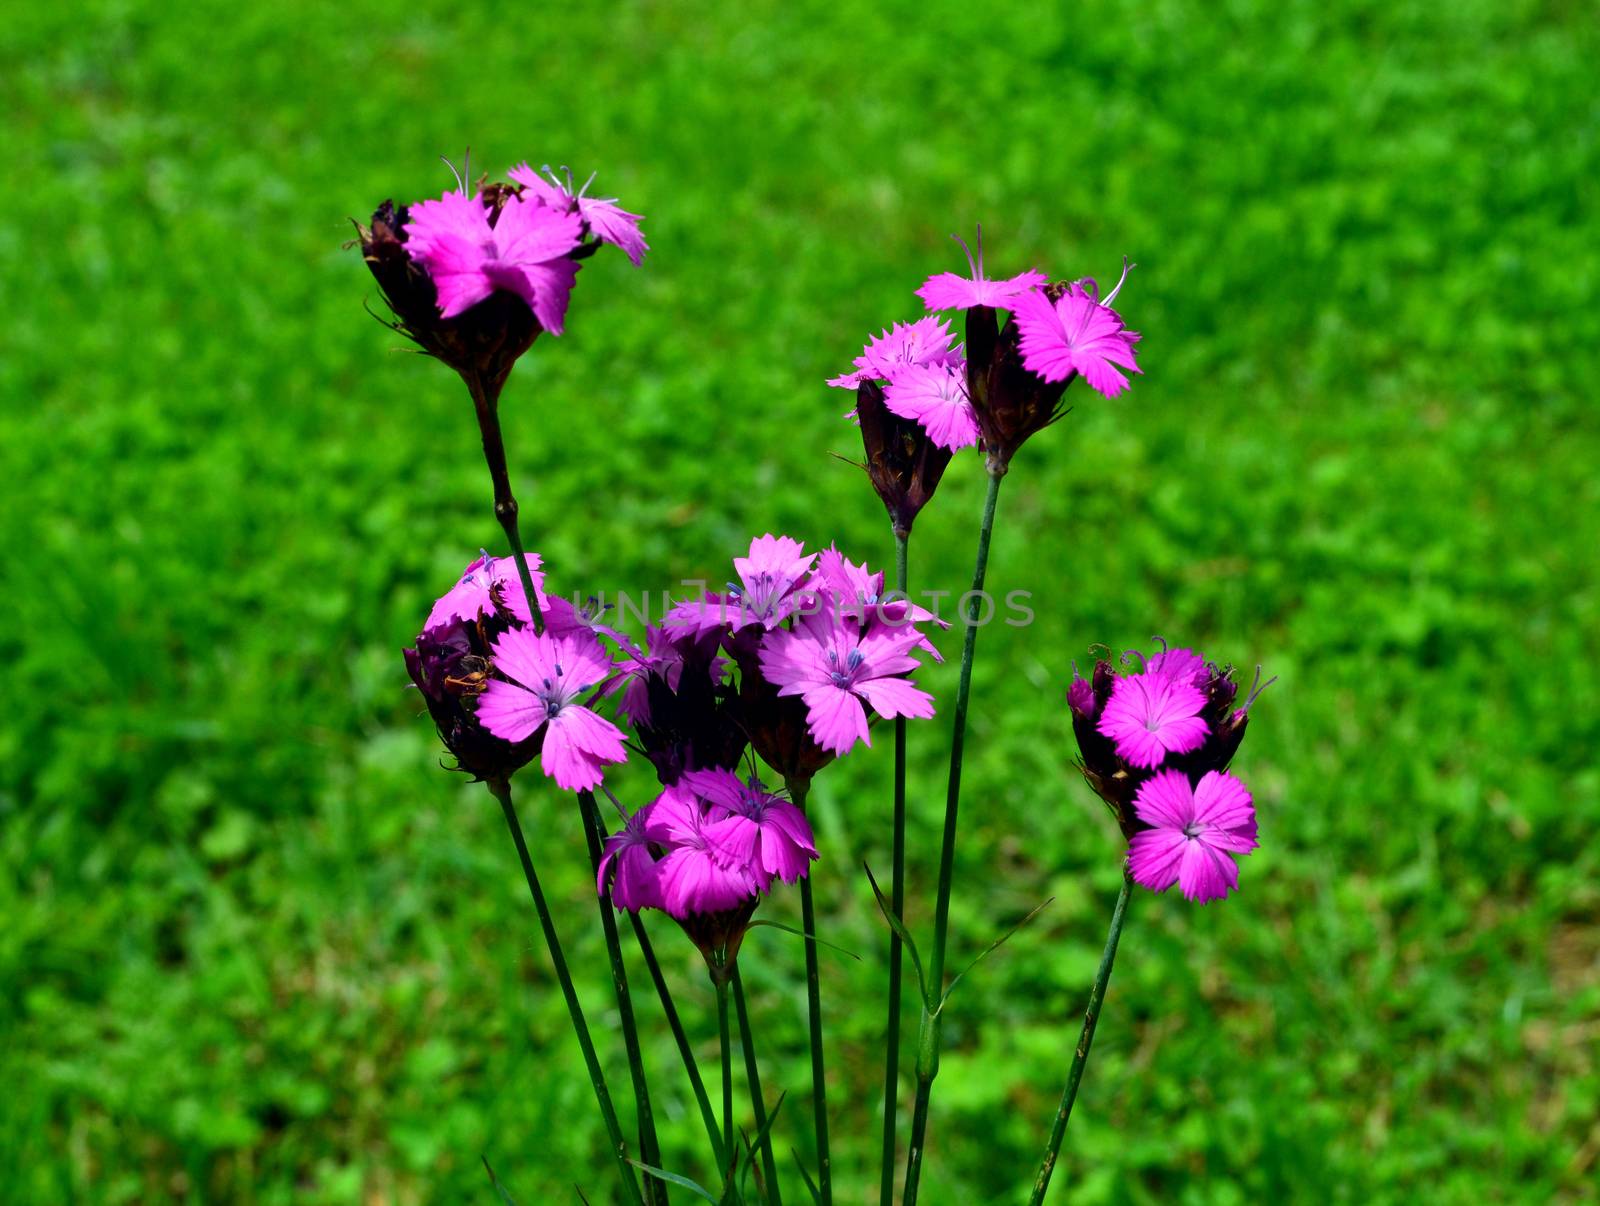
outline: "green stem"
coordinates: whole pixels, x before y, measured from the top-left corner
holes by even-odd
[[[725,1180],[731,1178],[736,1161],[731,1158],[733,1147],[731,1043],[728,1007],[728,994],[727,979],[724,974],[713,974],[713,980],[716,991],[721,1053],[723,1128],[722,1132],[723,1147],[730,1155],[723,1168]]]
[[[719,1125],[696,1061],[691,1044],[671,997],[670,992],[641,919],[637,913],[629,913],[634,932],[653,981],[669,1026],[679,1049],[719,1169],[726,1166],[727,1156],[722,1146],[722,1138]]]
[[[880,1206],[893,1206],[897,1150],[896,1143],[903,961],[902,946],[898,933],[891,928],[889,942],[888,1025],[887,1029],[884,1090],[884,1114],[881,1159]],[[891,906],[895,916],[903,922],[905,886],[905,825],[907,757],[907,721],[902,715],[894,720],[895,734]],[[896,548],[896,593],[907,596],[909,532],[896,530],[895,534]]]
[[[508,783],[502,780],[488,782],[490,791],[500,803],[518,853],[556,975],[564,996],[572,1024],[580,1045],[597,1101],[621,1175],[626,1199],[637,1206],[642,1206],[640,1190],[633,1168],[628,1162],[626,1141],[623,1137],[595,1048],[536,872],[516,812]]]
[[[660,1152],[625,966],[612,903],[607,897],[598,897],[598,906],[611,966],[616,999],[637,1107],[641,1161],[654,1167],[661,1167]],[[603,827],[592,791],[580,791],[578,797],[592,869],[598,869],[602,854]],[[666,1206],[665,1186],[654,1178],[646,1178],[646,1193],[650,1200]]]
[[[967,610],[961,666],[952,723],[951,756],[936,903],[934,940],[928,966],[927,983],[930,994],[942,994],[946,942],[966,727],[973,664],[978,627],[976,622],[984,584],[1001,476],[991,472],[979,533],[971,592]],[[919,1184],[931,1087],[938,1070],[942,1020],[942,1001],[932,1011],[925,1000],[920,1024],[917,1068],[918,1082],[908,1154],[903,1206],[915,1205]]]
[[[751,1095],[756,1130],[761,1136],[761,1153],[766,1183],[766,1200],[774,1206],[781,1206],[781,1191],[778,1183],[776,1165],[761,1086],[752,1028],[751,1028],[740,974],[735,963],[732,976],[732,987],[745,1061],[748,1087]]]
[[[826,1098],[823,1038],[815,913],[811,879],[808,874],[800,880],[800,889],[806,965],[809,1039],[812,1070],[813,1107],[818,1163],[818,1195],[821,1206],[831,1206],[831,1166]],[[787,785],[794,804],[803,809],[809,785],[791,782]]]
[[[474,402],[486,461],[493,484],[495,514],[512,548],[514,561],[527,601],[535,634],[543,632],[543,619],[519,531],[518,508],[510,483],[498,413],[499,386],[485,380],[477,373],[463,374]]]
[[[1094,981],[1081,1032],[1048,1143],[1029,1200],[1029,1206],[1040,1206],[1045,1196],[1083,1074],[1118,947],[1132,882],[1131,875],[1125,867],[1123,882],[1114,910],[1104,950]]]

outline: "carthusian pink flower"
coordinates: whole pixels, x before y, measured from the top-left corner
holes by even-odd
[[[515,628],[503,634],[493,645],[492,658],[497,676],[478,698],[476,714],[481,724],[496,736],[516,743],[543,732],[541,762],[545,772],[564,790],[590,790],[602,783],[604,764],[626,761],[622,732],[578,701],[583,695],[601,685],[614,669],[599,640],[590,633],[536,634],[527,628]]]
[[[912,366],[941,366],[959,369],[965,363],[961,350],[952,346],[957,338],[944,320],[930,316],[908,323],[899,323],[869,340],[862,353],[853,360],[855,370],[827,381],[830,386],[854,390],[864,381],[893,381],[902,369]]]
[[[1099,731],[1114,741],[1117,753],[1134,767],[1156,768],[1169,753],[1185,753],[1202,745],[1210,729],[1201,714],[1207,703],[1207,695],[1190,682],[1176,680],[1161,671],[1148,669],[1142,673],[1118,678],[1098,723]]]
[[[412,207],[406,228],[406,251],[426,269],[437,290],[440,317],[451,319],[500,290],[522,297],[544,329],[559,335],[579,264],[569,256],[582,240],[583,222],[576,214],[512,196],[505,198],[492,225],[485,196],[451,189],[438,201],[424,201]]]
[[[1209,771],[1192,787],[1188,776],[1177,770],[1164,770],[1145,783],[1133,801],[1138,820],[1148,827],[1134,834],[1129,845],[1128,865],[1134,881],[1158,893],[1178,883],[1185,898],[1202,902],[1224,898],[1238,886],[1238,869],[1232,854],[1247,854],[1258,846],[1257,827],[1252,797],[1242,782],[1227,772]]]
[[[644,908],[664,908],[657,863],[651,847],[670,840],[667,825],[651,820],[655,805],[651,802],[627,819],[622,830],[608,838],[596,875],[597,890],[602,897],[608,895],[616,907],[636,912]]]
[[[665,854],[657,867],[664,909],[679,920],[691,914],[713,914],[737,908],[757,896],[762,888],[750,865],[755,836],[749,824],[736,817],[712,818],[707,815],[697,795],[682,783],[665,789],[652,807],[652,823],[661,827]]]
[[[619,247],[636,267],[641,263],[649,247],[639,228],[642,217],[620,208],[616,198],[588,197],[587,188],[594,178],[592,174],[582,188],[574,190],[570,173],[564,185],[547,167],[548,178],[535,171],[525,162],[509,171],[510,178],[526,190],[524,197],[559,211],[576,212],[594,237]]]
[[[756,624],[769,631],[787,619],[802,603],[800,591],[812,569],[817,554],[805,554],[802,543],[786,536],[768,534],[754,539],[746,556],[733,559],[740,585],[722,593],[707,594],[706,599],[679,604],[668,613],[665,623],[669,631],[704,631],[726,625],[733,633]]]
[[[765,891],[775,877],[791,884],[806,874],[809,862],[818,858],[811,828],[802,811],[787,799],[765,790],[758,779],[743,780],[731,771],[717,769],[685,772],[682,782],[706,803],[710,820],[737,819],[747,826],[752,837],[748,869]]]
[[[945,365],[915,365],[903,367],[885,388],[884,401],[890,413],[918,422],[935,445],[953,452],[977,444],[979,428],[968,394],[964,371]]]
[[[531,612],[513,557],[494,558],[484,553],[466,568],[458,582],[437,601],[431,610],[424,627],[430,629],[452,620],[475,621],[484,616],[502,615],[506,612],[521,624],[531,624]],[[543,596],[544,578],[538,553],[526,553],[526,562],[542,611],[548,602]]]
[[[1128,387],[1128,379],[1118,368],[1140,373],[1133,348],[1141,336],[1126,329],[1124,322],[1110,304],[1121,287],[1121,281],[1104,302],[1098,300],[1093,280],[1074,282],[1053,298],[1045,291],[1033,291],[1018,298],[1014,312],[1023,366],[1046,382],[1065,382],[1075,373],[1082,376],[1092,388],[1110,399]]]
[[[764,639],[759,656],[762,675],[784,696],[798,696],[805,702],[811,738],[824,750],[843,756],[860,740],[870,745],[866,707],[885,717],[927,718],[934,714],[934,700],[905,677],[920,665],[910,653],[925,640],[911,624],[897,627],[879,617],[865,626],[826,607],[814,614],[801,617],[794,628],[774,631]]]
[[[975,307],[1008,308],[1022,295],[1043,285],[1047,279],[1044,273],[1030,269],[1010,278],[995,280],[984,276],[981,226],[978,232],[977,257],[959,236],[952,236],[966,252],[971,277],[965,277],[949,272],[934,274],[916,292],[930,311],[971,308]]]

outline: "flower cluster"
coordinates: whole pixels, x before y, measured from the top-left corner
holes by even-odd
[[[1265,685],[1259,681],[1243,704],[1235,708],[1237,689],[1231,666],[1216,666],[1189,648],[1164,648],[1149,660],[1127,655],[1141,664],[1137,672],[1117,674],[1109,660],[1098,660],[1090,679],[1075,676],[1067,695],[1086,780],[1111,808],[1129,841],[1129,866],[1135,882],[1159,892],[1177,883],[1187,898],[1203,902],[1224,897],[1239,884],[1233,854],[1245,855],[1258,844],[1252,794],[1227,769],[1244,736],[1251,707]]]
[[[602,783],[605,765],[625,761],[622,732],[587,706],[586,696],[611,686],[617,676],[612,656],[598,636],[601,630],[567,601],[545,596],[537,554],[526,556],[545,631],[534,632],[531,606],[511,559],[484,555],[469,565],[458,582],[435,603],[414,648],[404,651],[408,672],[425,699],[442,739],[462,769],[481,779],[502,781],[537,756],[545,773],[565,790],[589,790]]]
[[[1093,278],[1051,284],[1044,273],[1031,269],[1007,278],[987,278],[982,261],[981,230],[977,254],[966,248],[970,276],[946,272],[931,276],[916,292],[930,311],[965,311],[966,343],[958,349],[946,322],[933,316],[897,325],[870,341],[854,362],[854,370],[829,380],[828,385],[858,390],[858,418],[880,401],[889,414],[917,424],[928,443],[949,453],[981,443],[990,473],[1004,474],[1015,451],[1030,436],[1060,416],[1060,400],[1073,378],[1080,376],[1105,397],[1114,397],[1129,385],[1123,370],[1139,372],[1134,350],[1140,335],[1128,330],[1112,304],[1123,282],[1102,301]],[[896,506],[873,470],[888,445],[862,422],[870,475],[893,515]],[[1003,326],[997,321],[997,308],[1011,313]]]
[[[363,255],[395,317],[395,328],[462,374],[479,379],[495,394],[516,360],[542,331],[561,335],[570,296],[582,261],[607,242],[617,246],[637,265],[649,248],[639,230],[640,217],[620,208],[613,199],[591,198],[570,179],[541,176],[525,164],[510,170],[511,183],[473,184],[458,176],[458,187],[437,198],[402,207],[385,200],[367,226],[356,225]]]

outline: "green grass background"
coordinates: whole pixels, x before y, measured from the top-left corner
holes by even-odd
[[[1035,625],[985,630],[980,646],[951,942],[957,963],[1049,895],[1055,903],[958,990],[933,1110],[927,1201],[1016,1202],[1038,1159],[1118,881],[1119,839],[1077,774],[1062,690],[1089,643],[1142,644],[1155,632],[1277,675],[1236,767],[1257,790],[1263,844],[1222,906],[1138,894],[1054,1198],[1086,1203],[1585,1199],[1600,1176],[1600,687],[1600,412],[1600,131],[1593,8],[1551,1],[839,5],[196,3],[19,7],[1,33],[0,577],[6,697],[0,731],[0,1200],[23,1202],[488,1202],[483,1153],[523,1203],[611,1193],[591,1098],[500,818],[486,793],[447,773],[397,657],[433,598],[497,532],[464,391],[362,312],[375,295],[344,220],[446,183],[437,155],[569,163],[646,216],[653,252],[641,271],[609,252],[584,268],[565,339],[542,341],[513,374],[503,411],[528,534],[562,589],[645,590],[721,575],[748,536],[773,529],[887,562],[888,525],[863,479],[828,453],[856,451],[841,396],[822,387],[874,329],[918,311],[912,288],[959,257],[946,235],[984,223],[991,266],[1110,277],[1124,252],[1140,263],[1122,297],[1147,373],[1114,403],[1075,387],[1073,415],[1025,448],[1003,490],[991,584],[1034,592]],[[823,959],[840,1200],[860,1203],[875,1183],[884,938],[858,865],[887,865],[889,761],[884,741],[824,774],[815,793],[824,935],[862,957]],[[529,778],[523,805],[619,1095],[627,1086],[572,806]],[[801,949],[769,928],[745,948],[768,1086],[790,1090],[778,1141],[810,1156]],[[959,591],[967,578],[982,473],[963,457],[915,535],[914,584]],[[914,726],[913,927],[928,932],[948,724]],[[640,994],[670,1164],[705,1178],[698,1124],[655,1004]],[[716,1046],[711,997],[685,940],[654,927],[708,1068]],[[635,803],[650,781],[635,767],[618,780]],[[951,669],[925,675],[949,708]]]

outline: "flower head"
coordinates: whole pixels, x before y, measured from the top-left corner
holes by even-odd
[[[626,819],[622,830],[608,838],[596,874],[597,890],[602,897],[609,895],[616,907],[636,912],[644,908],[665,908],[653,847],[670,840],[667,825],[651,821],[655,805],[651,802]]]
[[[810,734],[821,748],[838,756],[846,753],[860,740],[870,745],[866,708],[884,717],[928,718],[934,714],[934,700],[906,677],[920,665],[910,653],[925,640],[913,626],[894,627],[879,615],[865,625],[827,606],[800,619],[793,630],[776,630],[763,640],[759,657],[762,674],[784,696],[799,696],[805,703]]]
[[[1060,290],[1027,293],[1017,301],[1015,315],[1023,366],[1047,382],[1067,382],[1074,374],[1082,376],[1093,389],[1110,399],[1128,387],[1128,379],[1118,368],[1140,373],[1133,348],[1141,336],[1127,329],[1120,315],[1109,306],[1122,284],[1103,302],[1098,300],[1093,279],[1085,279]]]
[[[1207,703],[1205,694],[1187,681],[1175,679],[1158,670],[1147,669],[1143,673],[1119,678],[1097,724],[1100,732],[1113,740],[1118,754],[1135,767],[1154,768],[1170,753],[1187,753],[1203,743],[1210,729],[1200,714]]]
[[[570,172],[564,185],[547,167],[548,177],[535,171],[525,162],[509,171],[510,179],[525,189],[524,198],[560,212],[576,213],[593,237],[621,248],[635,266],[640,265],[649,247],[639,228],[642,217],[620,208],[616,198],[600,198],[587,196],[588,185],[595,179],[592,175],[582,188],[574,189]]]
[[[1143,784],[1133,801],[1136,817],[1145,826],[1130,839],[1128,865],[1134,881],[1159,893],[1177,883],[1187,899],[1205,902],[1226,897],[1238,884],[1238,870],[1232,854],[1245,855],[1257,847],[1257,826],[1252,797],[1242,782],[1227,772],[1209,771],[1192,786],[1188,776],[1177,770],[1164,770]]]
[[[740,585],[730,586],[726,594],[710,594],[703,600],[679,604],[666,616],[666,627],[671,631],[706,631],[725,627],[734,633],[756,624],[769,631],[789,617],[803,601],[799,592],[811,570],[817,555],[805,554],[801,543],[788,537],[768,534],[754,539],[746,556],[733,559]]]
[[[479,696],[476,712],[479,722],[493,734],[515,743],[543,733],[541,763],[545,772],[564,790],[590,790],[602,783],[604,764],[626,761],[621,732],[582,703],[581,697],[604,682],[613,671],[610,658],[593,634],[534,634],[531,629],[517,628],[504,633],[493,645],[493,659],[497,676]]]
[[[887,386],[884,395],[885,405],[891,413],[919,423],[933,444],[952,452],[975,445],[979,437],[978,424],[968,395],[964,370],[941,364],[904,366]]]
[[[959,236],[952,235],[966,253],[971,277],[948,272],[933,274],[916,292],[930,311],[965,309],[976,307],[1007,308],[1022,295],[1043,285],[1047,279],[1044,273],[1030,269],[1010,278],[995,280],[984,276],[981,231],[981,226],[978,231],[978,251],[975,259],[972,251]]]
[[[943,319],[928,316],[908,323],[899,323],[869,340],[861,354],[855,358],[853,371],[827,381],[830,386],[854,390],[865,380],[892,381],[905,367],[924,366],[960,368],[964,362],[961,350],[952,346],[956,337]]]
[[[490,658],[491,633],[504,625],[474,617],[470,619],[454,618],[428,627],[417,637],[414,647],[403,650],[407,672],[424,699],[440,737],[460,769],[481,780],[503,780],[539,755],[541,742],[538,734],[514,743],[489,733],[479,722],[473,710],[477,699],[488,685],[493,667]]]
[[[531,624],[532,616],[521,580],[512,557],[496,558],[484,553],[468,565],[457,583],[438,600],[431,610],[424,627],[430,629],[453,620],[474,621],[485,616],[502,616],[521,624]],[[544,578],[538,553],[526,553],[525,560],[542,612],[551,602],[543,595]]]
[[[727,769],[687,772],[681,782],[708,805],[708,816],[714,820],[736,820],[749,829],[751,853],[747,867],[766,891],[775,878],[791,884],[806,874],[809,863],[817,858],[812,832],[803,812],[791,802],[765,790],[758,779],[743,780]]]

